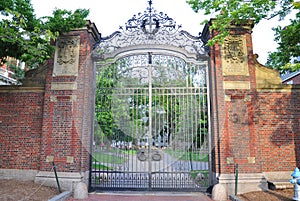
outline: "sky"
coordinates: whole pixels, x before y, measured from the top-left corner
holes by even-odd
[[[53,10],[56,8],[71,10],[82,8],[89,9],[90,13],[88,19],[95,23],[98,30],[102,36],[107,36],[111,34],[115,31],[119,30],[119,26],[124,26],[126,22],[136,14],[140,12],[144,12],[148,6],[148,0],[73,0],[30,0],[35,10],[37,17],[47,16],[52,15]],[[156,11],[165,13],[176,21],[178,25],[182,25],[182,29],[187,31],[196,36],[200,32],[202,32],[203,26],[199,24],[205,19],[209,19],[213,16],[205,16],[201,13],[195,13],[186,2],[186,0],[153,0],[153,6]],[[287,20],[280,22],[275,18],[271,20],[264,20],[254,27],[252,35],[253,39],[253,47],[254,53],[259,55],[258,61],[264,65],[267,59],[268,52],[275,51],[277,46],[274,40],[274,33],[271,28],[280,24],[283,26],[289,21]]]

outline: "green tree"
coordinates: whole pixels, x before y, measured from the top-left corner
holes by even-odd
[[[241,24],[250,19],[252,19],[256,25],[258,23],[263,19],[270,19],[278,15],[280,20],[292,11],[296,11],[296,19],[291,21],[290,25],[284,28],[279,27],[275,28],[276,41],[278,42],[279,46],[276,52],[270,54],[268,62],[270,66],[281,70],[284,65],[285,69],[294,70],[300,69],[298,64],[294,65],[289,64],[290,60],[294,57],[300,56],[299,52],[300,48],[299,39],[300,39],[299,24],[299,16],[300,18],[299,9],[299,1],[289,0],[280,0],[278,1],[270,0],[206,0],[202,1],[198,0],[187,0],[187,3],[190,4],[194,11],[204,10],[204,15],[214,15],[215,17],[214,22],[210,28],[219,32],[219,34],[209,41],[207,45],[212,45],[216,43],[222,43],[224,39],[229,33],[229,29],[232,24]],[[207,24],[207,21],[203,22]]]
[[[38,67],[40,65],[50,58],[55,48],[51,44],[51,40],[55,41],[58,35],[69,31],[74,28],[83,28],[86,22],[85,19],[89,14],[89,10],[82,9],[78,9],[73,12],[65,10],[57,9],[53,11],[53,16],[46,16],[38,19],[35,14],[30,0],[0,0],[0,61],[1,63],[5,63],[7,57],[13,57],[26,63],[29,69]]]
[[[109,138],[107,139],[112,139],[113,137],[114,132],[113,131],[116,127],[113,116],[112,108],[113,90],[116,84],[116,74],[117,72],[114,64],[110,64],[112,65],[105,66],[102,71],[98,72],[98,74],[96,78],[96,83],[97,87],[96,92],[96,96],[95,109],[97,121],[105,137]]]
[[[274,68],[282,72],[287,71],[295,71],[300,69],[300,61],[296,59],[300,56],[300,13],[299,11],[296,15],[296,19],[292,20],[291,21],[290,25],[289,25],[285,27],[280,27],[274,28],[275,34],[275,39],[278,43],[278,47],[276,51],[269,54],[266,65]]]

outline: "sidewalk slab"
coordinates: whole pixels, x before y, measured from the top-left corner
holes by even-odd
[[[96,201],[100,200],[107,201],[213,201],[210,197],[201,193],[188,193],[166,192],[144,192],[146,193],[140,192],[124,192],[120,193],[91,193],[88,198],[83,201]],[[72,198],[70,198],[66,201],[80,201]]]

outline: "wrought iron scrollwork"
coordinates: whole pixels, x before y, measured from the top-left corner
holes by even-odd
[[[149,159],[148,156],[149,158],[149,151],[147,149],[143,148],[142,148],[138,150],[137,155],[138,160],[143,161],[145,161]],[[162,158],[162,154],[159,150],[153,149],[152,149],[150,153],[151,160],[154,161],[160,161]]]
[[[147,156],[147,151],[145,149],[142,149],[138,150],[137,154],[137,158],[141,161],[146,161],[148,157]]]
[[[162,12],[157,12],[152,6],[152,1],[149,1],[149,7],[143,13],[139,13],[135,15],[125,23],[125,26],[120,26],[120,31],[117,31],[107,37],[101,38],[98,48],[100,49],[98,52],[98,57],[103,58],[102,56],[105,54],[109,54],[121,48],[126,48],[134,46],[143,45],[154,45],[171,46],[183,49],[187,52],[192,54],[196,54],[197,58],[201,55],[205,55],[206,53],[203,47],[203,43],[201,40],[201,36],[193,36],[186,31],[182,30],[181,25],[177,25],[175,21],[170,17]]]
[[[160,12],[158,13],[152,6],[152,2],[151,0],[147,2],[149,2],[149,6],[143,14],[142,13],[138,13],[138,15],[134,15],[131,19],[129,19],[125,25],[125,29],[127,33],[141,30],[150,38],[154,35],[162,28],[166,29],[169,31],[174,31],[174,32],[182,26],[180,25],[177,26],[175,21],[166,14],[162,13],[164,12]],[[123,29],[123,26],[119,28]]]

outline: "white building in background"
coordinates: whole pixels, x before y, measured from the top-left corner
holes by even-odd
[[[14,73],[15,72],[11,71],[10,66],[13,65],[18,67],[22,69],[25,69],[25,63],[10,57],[6,60],[8,61],[4,64],[0,65],[0,85],[14,85],[18,84],[17,80],[13,77]]]
[[[282,83],[287,84],[300,84],[300,70],[293,72],[286,72],[285,74],[281,74]],[[299,57],[293,58],[291,62],[292,63],[300,63],[300,55]]]

